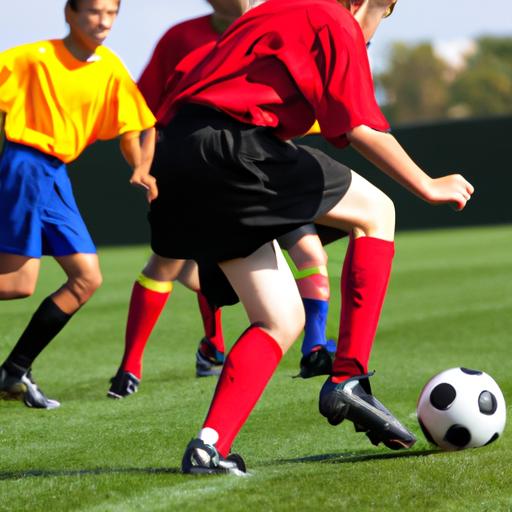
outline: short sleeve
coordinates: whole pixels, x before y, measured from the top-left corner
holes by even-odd
[[[107,119],[103,119],[98,137],[100,139],[109,139],[114,138],[124,133],[132,131],[142,131],[155,125],[155,118],[145,101],[139,89],[126,70],[123,69],[114,79],[113,84],[108,92],[106,100],[107,107],[106,114]]]
[[[15,72],[17,67],[19,67],[19,59],[15,58],[18,53],[15,48],[4,52],[0,53],[0,111],[9,112],[20,90],[19,79],[20,73]]]
[[[324,87],[322,97],[316,110],[317,117],[323,136],[336,146],[343,147],[347,145],[346,133],[357,126],[364,125],[380,131],[388,131],[389,125],[377,103],[366,48],[362,34],[358,29],[351,32],[346,28],[334,24],[323,27],[317,34],[316,48],[317,63]]]

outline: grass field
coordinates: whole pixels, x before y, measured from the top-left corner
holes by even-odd
[[[215,380],[194,378],[194,352],[202,333],[195,295],[177,286],[147,348],[143,383],[138,394],[120,402],[105,398],[109,379],[116,370],[122,350],[122,338],[131,284],[148,254],[146,247],[108,248],[100,251],[105,280],[102,288],[39,359],[33,371],[45,393],[62,401],[62,408],[52,411],[29,410],[18,402],[0,402],[0,511],[183,511],[212,510],[235,511],[454,511],[512,511],[512,432],[509,426],[499,441],[482,449],[445,453],[433,450],[423,438],[415,418],[415,404],[421,387],[434,374],[449,367],[463,366],[485,370],[497,380],[510,404],[512,400],[511,344],[512,336],[512,225],[488,228],[399,233],[393,276],[370,366],[378,371],[373,380],[375,394],[419,436],[413,450],[398,453],[370,445],[364,436],[355,433],[349,423],[332,428],[317,412],[317,397],[323,378],[304,380],[290,378],[297,372],[300,349],[298,342],[285,357],[259,404],[237,439],[234,448],[244,456],[253,477],[188,477],[179,473],[180,458],[187,441],[196,434],[207,409]],[[0,310],[0,358],[5,357],[39,301],[63,279],[60,271],[50,260],[44,262],[37,295],[27,300],[2,303]],[[332,337],[337,332],[338,280],[345,241],[328,248],[333,296],[328,329]],[[224,312],[226,338],[230,344],[245,325],[243,312],[237,305]]]

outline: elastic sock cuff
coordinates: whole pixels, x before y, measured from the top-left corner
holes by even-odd
[[[158,281],[150,278],[141,273],[136,280],[137,283],[144,288],[158,293],[171,293],[173,286],[173,281]]]

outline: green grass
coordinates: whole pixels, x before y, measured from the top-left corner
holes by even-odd
[[[415,418],[415,404],[421,387],[434,374],[449,367],[463,366],[485,370],[497,380],[509,402],[512,398],[510,362],[512,319],[512,226],[403,233],[398,236],[393,276],[371,362],[377,372],[372,383],[378,397],[419,436],[413,450],[398,453],[370,445],[362,434],[356,434],[349,424],[331,428],[317,411],[317,395],[323,379],[300,380],[291,378],[297,371],[300,350],[299,343],[286,355],[263,397],[237,439],[234,448],[243,455],[253,476],[249,478],[221,477],[194,478],[181,475],[178,470],[184,445],[195,435],[206,412],[215,380],[194,378],[194,352],[202,333],[195,295],[177,286],[146,350],[144,379],[138,395],[116,402],[105,399],[109,377],[115,372],[122,352],[123,331],[131,285],[149,253],[145,247],[104,249],[100,252],[105,280],[103,287],[37,361],[33,372],[47,394],[62,401],[62,408],[52,411],[29,410],[18,402],[0,402],[0,511],[195,511],[199,510],[254,511],[462,511],[512,511],[512,437],[509,427],[499,441],[485,448],[450,453],[434,452],[422,436]],[[44,262],[37,294],[28,300],[2,303],[0,310],[0,359],[6,356],[37,303],[62,281],[61,271],[50,261]],[[346,241],[328,248],[333,295],[329,325],[330,336],[336,335],[339,304],[337,283]],[[245,326],[244,312],[237,306],[224,311],[225,336],[231,343]]]

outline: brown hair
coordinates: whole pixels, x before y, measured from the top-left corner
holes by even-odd
[[[73,11],[77,11],[78,10],[78,6],[79,0],[67,0],[67,4]],[[121,4],[121,0],[119,0],[119,8]]]

